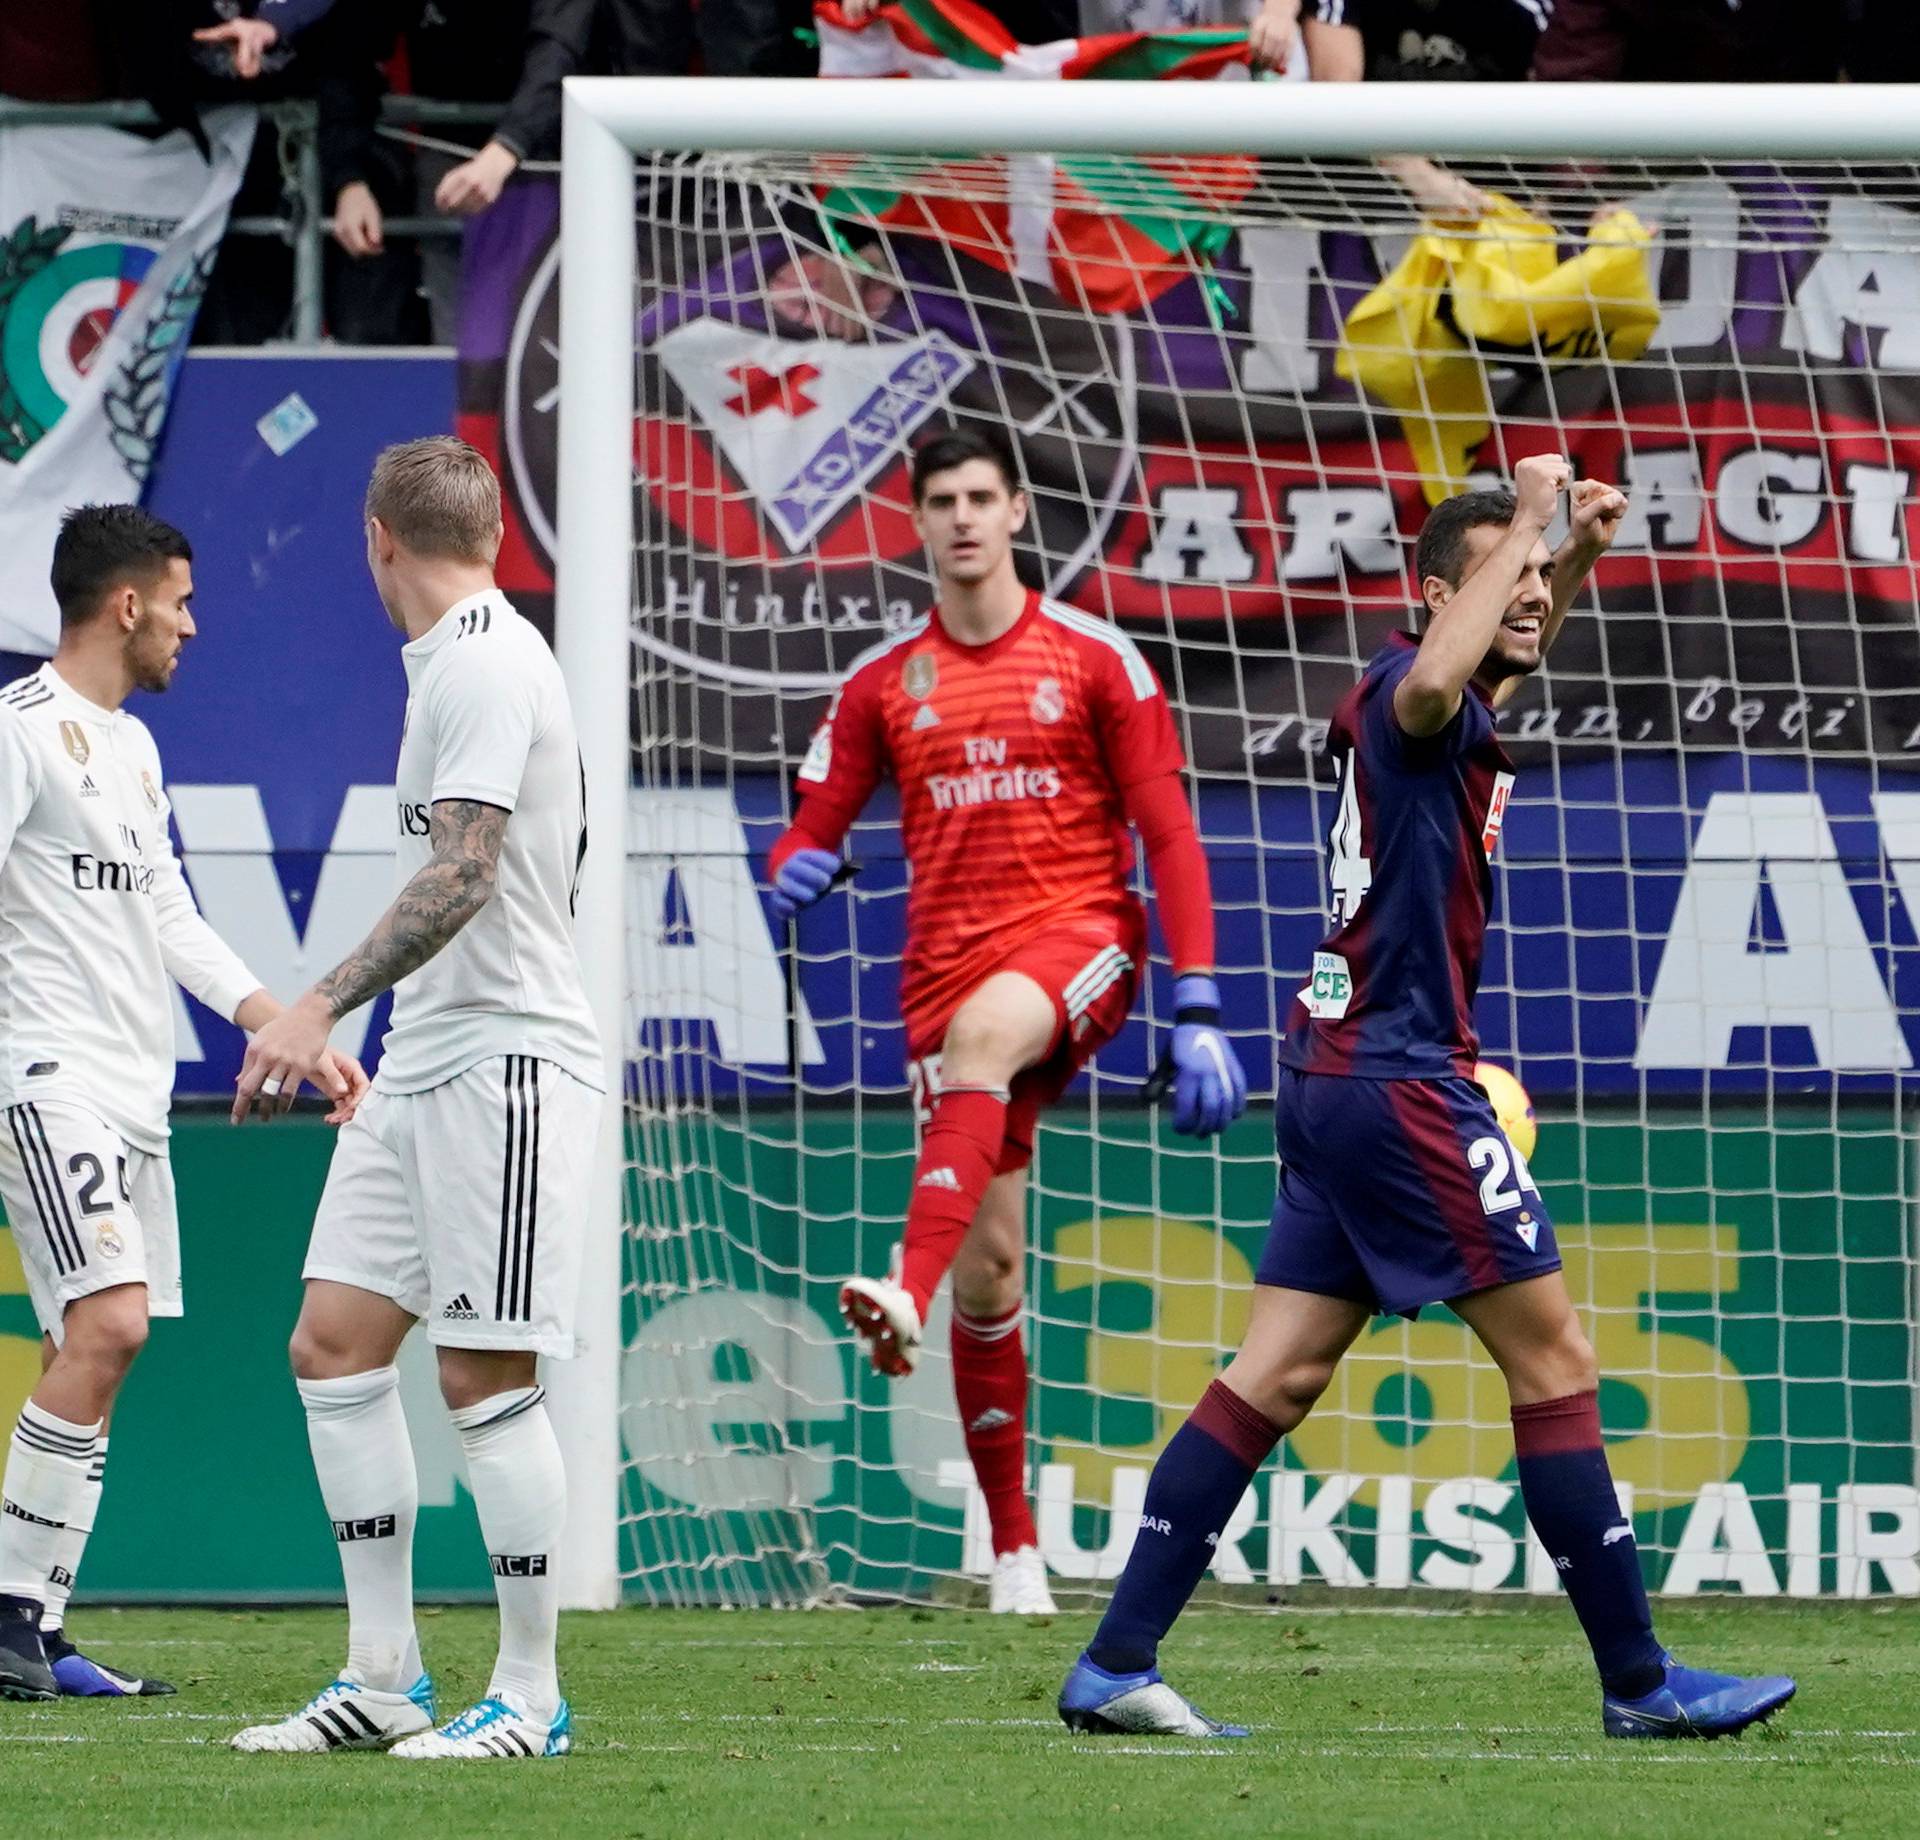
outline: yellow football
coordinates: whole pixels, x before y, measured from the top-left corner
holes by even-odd
[[[1475,1065],[1472,1076],[1488,1095],[1497,1120],[1522,1158],[1531,1159],[1537,1140],[1537,1120],[1532,1102],[1525,1089],[1513,1074],[1497,1064],[1483,1061]]]

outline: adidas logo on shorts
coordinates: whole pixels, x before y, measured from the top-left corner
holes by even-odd
[[[917,1186],[929,1186],[956,1191],[960,1190],[961,1185],[955,1172],[949,1166],[940,1166],[930,1170],[920,1178]]]
[[[440,1311],[441,1320],[462,1321],[478,1321],[479,1313],[473,1306],[470,1299],[466,1293],[460,1293]]]

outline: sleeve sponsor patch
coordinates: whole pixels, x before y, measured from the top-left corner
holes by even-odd
[[[830,718],[816,730],[798,771],[797,778],[802,782],[824,783],[829,779],[832,759],[831,722]]]

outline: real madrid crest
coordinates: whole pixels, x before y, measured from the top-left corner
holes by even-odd
[[[1065,714],[1065,697],[1060,683],[1054,677],[1043,677],[1036,684],[1031,705],[1031,718],[1038,724],[1049,725],[1059,722]]]
[[[90,746],[83,727],[75,721],[62,720],[59,725],[61,736],[67,752],[78,765],[84,767],[90,758]]]
[[[158,811],[160,803],[159,794],[149,771],[143,768],[140,776],[143,791],[151,809]]]
[[[937,679],[937,660],[932,652],[915,652],[905,662],[902,673],[902,685],[907,695],[917,700],[924,700],[934,691]]]

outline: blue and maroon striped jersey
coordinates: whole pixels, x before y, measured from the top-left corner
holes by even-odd
[[[1436,736],[1410,737],[1398,726],[1393,692],[1413,662],[1418,644],[1398,633],[1371,661],[1332,719],[1327,748],[1338,770],[1338,802],[1328,838],[1331,930],[1314,957],[1310,976],[1291,1007],[1280,1051],[1281,1062],[1302,1071],[1381,1078],[1427,1078],[1470,1074],[1479,1048],[1472,1015],[1492,897],[1491,863],[1513,782],[1512,764],[1495,735],[1490,702],[1471,684],[1453,721]]]

